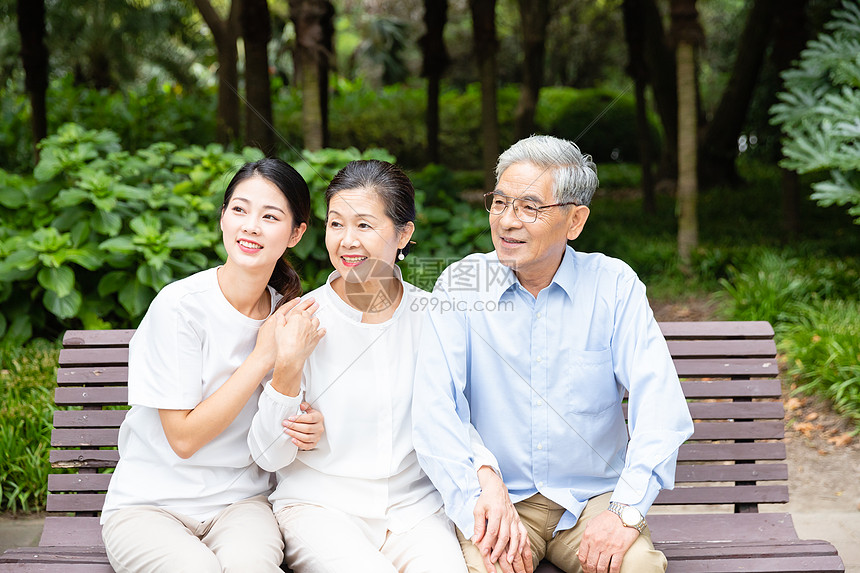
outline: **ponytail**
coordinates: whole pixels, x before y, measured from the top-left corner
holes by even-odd
[[[268,284],[283,296],[277,306],[280,306],[288,301],[302,295],[302,289],[300,279],[298,274],[288,261],[284,258],[279,258],[268,282]]]

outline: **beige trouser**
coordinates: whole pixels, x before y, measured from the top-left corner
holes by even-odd
[[[606,493],[590,499],[574,527],[560,532],[553,538],[553,531],[566,510],[539,493],[514,505],[521,520],[527,529],[535,568],[541,560],[545,558],[567,573],[582,573],[582,567],[576,554],[585,528],[589,521],[607,509],[610,501],[611,493]],[[621,573],[664,573],[668,564],[664,555],[653,547],[649,529],[646,527],[623,557]],[[477,547],[457,530],[458,536],[470,573],[487,573],[482,558]],[[502,569],[496,564],[496,572],[500,573]]]
[[[368,520],[349,515],[339,511],[308,504],[297,504],[278,510],[276,516],[286,541],[286,562],[295,573],[466,573],[466,567],[454,532],[455,528],[442,509],[422,520],[409,530],[398,533],[389,532],[383,520]]]
[[[103,527],[102,534],[109,561],[117,573],[134,572],[249,572],[281,572],[279,567],[283,560],[283,541],[271,508],[265,496],[258,496],[232,504],[214,517],[204,522],[154,506],[143,506],[121,509],[110,515]]]

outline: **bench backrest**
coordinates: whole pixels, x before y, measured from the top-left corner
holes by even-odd
[[[787,503],[788,486],[767,483],[788,480],[787,464],[772,462],[785,460],[783,409],[772,327],[766,322],[665,322],[660,325],[667,340],[695,423],[695,435],[680,448],[675,491],[662,491],[655,503],[659,505],[730,505],[735,512],[756,512],[759,503]],[[59,409],[55,412],[50,457],[53,468],[71,469],[75,472],[49,475],[47,511],[87,516],[98,516],[111,475],[104,470],[115,466],[119,458],[116,449],[119,428],[126,411],[115,407],[127,404],[128,344],[134,330],[109,330],[101,331],[69,331],[65,335],[59,361],[58,384],[54,398],[58,407],[81,407],[75,410]]]

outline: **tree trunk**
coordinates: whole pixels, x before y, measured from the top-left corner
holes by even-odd
[[[499,136],[497,116],[496,86],[497,78],[497,64],[496,59],[497,47],[495,17],[496,0],[469,0],[472,16],[475,53],[476,54],[481,85],[481,112],[484,182],[484,189],[488,191],[495,188],[495,177],[494,172],[499,150]]]
[[[645,37],[645,46],[644,53],[656,107],[664,131],[658,178],[663,179],[675,179],[677,175],[677,166],[678,110],[675,53],[671,46],[670,40],[664,32],[662,17],[655,0],[634,0],[642,3],[642,20]]]
[[[806,25],[806,11],[809,0],[785,0],[780,7],[773,28],[773,46],[771,52],[771,63],[776,72],[780,72],[788,68],[804,48],[810,32]],[[801,228],[800,220],[801,190],[800,180],[797,173],[782,168],[782,227],[785,241],[790,241],[796,238]],[[769,103],[776,103],[775,93]]]
[[[424,4],[425,8],[424,19],[426,31],[420,42],[423,54],[423,64],[422,75],[427,78],[427,99],[426,118],[427,140],[427,160],[432,163],[439,163],[439,132],[440,128],[439,109],[439,97],[441,77],[450,61],[445,46],[443,32],[447,18],[448,0],[425,0]]]
[[[294,59],[297,77],[302,95],[304,147],[310,150],[319,150],[325,146],[327,137],[327,84],[328,60],[331,51],[326,48],[326,38],[332,35],[325,30],[330,24],[333,13],[333,6],[326,0],[290,0],[290,15],[296,31],[296,43]]]
[[[240,136],[240,121],[237,62],[238,58],[237,41],[240,33],[239,18],[242,0],[232,0],[227,18],[222,20],[208,0],[194,0],[196,5],[213,36],[218,54],[219,72],[217,136],[219,143],[228,144]]]
[[[523,31],[523,45],[524,51],[523,74],[519,100],[515,114],[515,139],[519,140],[533,134],[535,125],[535,112],[539,96],[539,91],[543,83],[544,73],[545,45],[546,30],[549,19],[549,0],[519,0],[519,8]]]
[[[738,152],[737,141],[741,133],[770,37],[771,24],[778,10],[776,0],[755,0],[747,15],[746,22],[738,42],[737,53],[729,81],[722,95],[718,106],[703,135],[700,148],[700,178],[709,186],[723,184],[736,184],[738,179],[735,163]],[[778,7],[782,11],[782,2]]]
[[[642,0],[624,0],[622,7],[625,33],[628,50],[628,73],[634,81],[635,89],[636,113],[636,125],[639,155],[642,174],[643,211],[647,214],[656,214],[656,207],[655,189],[652,171],[652,154],[650,132],[647,116],[647,109],[645,97],[645,91],[649,75],[644,54],[645,36]]]
[[[272,119],[271,88],[267,47],[271,37],[271,26],[267,0],[243,0],[242,7],[241,21],[245,52],[245,81],[246,99],[245,144],[256,146],[269,156],[274,152],[275,140]]]
[[[39,157],[38,143],[47,136],[46,95],[48,84],[48,52],[44,42],[45,30],[45,9],[44,0],[17,0],[17,25],[21,40],[21,55],[22,63],[25,73],[25,87],[28,93],[31,104],[31,125],[33,136],[35,162],[38,163]]]
[[[698,246],[697,201],[698,188],[697,171],[697,100],[695,54],[695,48],[700,38],[701,32],[698,22],[695,0],[672,0],[672,35],[676,42],[678,117],[678,177],[677,192],[678,214],[678,252],[683,272],[689,273],[693,250]]]

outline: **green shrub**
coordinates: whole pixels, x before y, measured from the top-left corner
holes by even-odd
[[[825,300],[817,304],[798,305],[798,314],[791,323],[782,325],[778,328],[779,350],[787,355],[787,372],[798,385],[798,391],[819,394],[832,401],[836,409],[853,420],[860,430],[860,328],[860,305],[859,301]]]
[[[25,348],[15,347],[0,348],[0,385],[4,399],[0,405],[0,499],[0,508],[4,511],[34,511],[44,508],[47,490],[47,476],[50,472],[49,451],[53,408],[53,389],[55,385],[59,345],[42,340],[33,342]]]
[[[193,144],[202,145],[215,140],[216,96],[214,88],[195,87],[193,91],[186,91],[179,85],[151,81],[141,87],[118,92],[76,86],[71,75],[51,80],[46,94],[49,133],[55,133],[58,128],[67,123],[77,123],[91,130],[110,130],[116,134],[123,149],[133,151],[156,143],[169,141],[179,147],[185,147]],[[10,87],[0,87],[0,168],[20,173],[32,170],[32,134],[30,130],[30,106],[25,94]]]
[[[802,173],[824,172],[829,174],[827,179],[813,184],[814,193],[812,197],[824,206],[834,205],[847,206],[856,223],[860,225],[860,148],[857,144],[860,133],[860,14],[860,6],[855,2],[845,0],[841,10],[834,11],[832,20],[824,25],[828,32],[809,42],[795,67],[783,72],[784,91],[777,94],[780,102],[771,108],[772,122],[781,126],[785,134],[781,144],[785,158],[781,163],[783,167]]]

